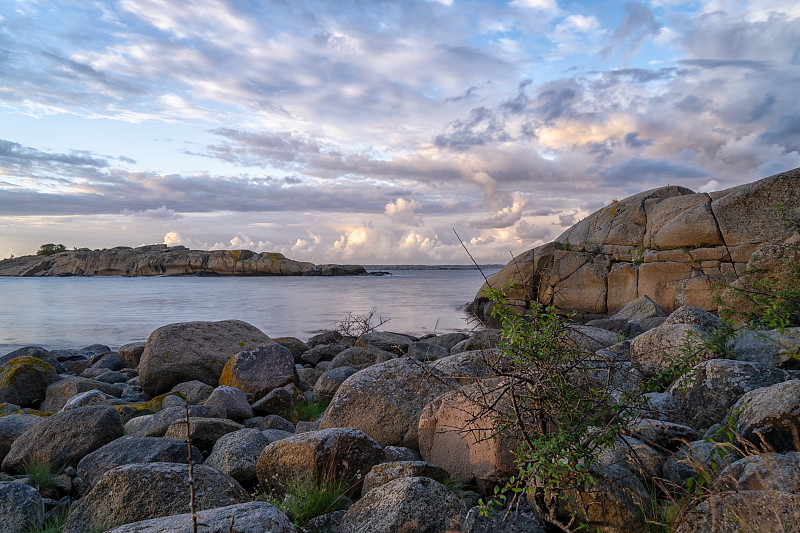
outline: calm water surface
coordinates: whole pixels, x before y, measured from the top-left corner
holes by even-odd
[[[390,321],[380,329],[417,334],[469,329],[462,306],[473,299],[484,279],[477,270],[383,270],[393,273],[389,276],[332,277],[139,277],[0,278],[0,356],[24,345],[34,344],[50,348],[78,348],[95,343],[105,344],[115,349],[126,343],[146,340],[152,330],[166,324],[184,321],[238,319],[251,323],[272,337],[294,336],[305,340],[318,330],[331,327],[349,312],[360,315],[376,307],[378,315]],[[487,276],[498,268],[484,270]]]

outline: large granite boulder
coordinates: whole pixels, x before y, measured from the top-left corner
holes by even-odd
[[[343,427],[358,428],[374,439],[382,446],[393,445],[418,449],[418,421],[423,408],[436,397],[457,387],[457,383],[445,375],[418,362],[404,358],[398,358],[366,368],[347,378],[338,388],[320,423],[320,429]]]
[[[343,517],[340,528],[340,533],[397,533],[401,531],[424,533],[432,533],[450,531],[460,531],[466,511],[465,506],[456,495],[440,483],[427,477],[401,477],[372,490],[350,507]]]
[[[38,346],[27,346],[13,351],[0,357],[0,366],[1,366],[15,358],[25,356],[34,357],[42,360],[49,364],[58,374],[63,373],[67,370],[64,367],[54,354],[50,351]]]
[[[289,519],[279,509],[267,502],[258,501],[231,505],[197,512],[197,524],[204,524],[199,531],[234,533],[296,533],[296,529]],[[132,523],[113,528],[105,533],[159,533],[183,531],[191,527],[191,515],[186,513]]]
[[[385,484],[395,479],[403,477],[427,477],[435,480],[444,483],[449,474],[442,468],[424,461],[395,461],[378,464],[374,466],[367,474],[364,479],[362,490],[364,494],[377,487]]]
[[[290,350],[279,344],[273,343],[253,350],[240,352],[235,355],[226,363],[219,380],[219,384],[237,388],[245,393],[253,394],[255,398],[261,398],[274,389],[291,383],[299,384],[299,379],[295,365],[294,358]]]
[[[34,460],[45,461],[53,465],[76,467],[83,457],[112,441],[123,436],[123,427],[119,413],[113,407],[98,405],[58,413],[46,418],[26,431],[14,441],[2,464],[2,469],[7,472],[17,473],[22,472],[27,464]]]
[[[408,335],[382,331],[371,331],[358,337],[355,346],[366,348],[372,347],[392,353],[398,356],[402,356],[407,353],[408,345],[419,340],[418,338]]]
[[[44,506],[42,497],[36,489],[22,483],[2,481],[0,485],[0,527],[0,533],[20,533],[36,529],[41,526],[44,519]]]
[[[63,533],[84,533],[95,527],[107,528],[139,521],[189,512],[189,466],[175,463],[147,463],[123,465],[107,471],[93,488],[78,502],[65,524]],[[247,493],[232,477],[202,465],[193,465],[193,476],[195,509],[199,511],[236,504],[247,498]]]
[[[106,394],[119,398],[123,393],[123,386],[119,384],[111,384],[76,376],[69,376],[53,383],[47,387],[45,398],[40,407],[41,411],[53,412],[57,412],[61,410],[69,399],[81,393],[93,390],[99,390]]]
[[[225,385],[221,385],[215,389],[209,397],[205,400],[204,405],[209,406],[218,406],[224,408],[226,418],[240,422],[246,419],[253,417],[253,409],[247,399],[247,396],[240,389]]]
[[[717,356],[711,349],[699,347],[702,343],[708,339],[708,334],[702,330],[690,324],[675,324],[671,325],[663,325],[643,333],[632,340],[630,347],[630,360],[638,370],[647,377],[656,377],[661,372],[675,366],[679,361],[683,360],[690,349],[699,362],[712,359]]]
[[[716,308],[713,281],[724,275],[742,272],[754,253],[783,243],[792,236],[793,230],[785,226],[775,208],[779,202],[786,207],[790,218],[800,217],[800,168],[751,183],[712,193],[696,193],[683,187],[669,186],[642,192],[612,203],[590,215],[567,230],[553,242],[535,248],[516,258],[487,280],[492,287],[501,287],[506,281],[517,281],[520,285],[506,296],[523,309],[529,305],[532,293],[538,295],[538,301],[594,318],[612,312],[638,297],[647,296],[670,312],[685,304],[713,312]],[[481,319],[489,320],[492,306],[484,292],[485,284],[475,297],[472,308]],[[789,262],[776,261],[774,266],[785,271]]]
[[[108,470],[125,464],[146,463],[158,462],[163,463],[177,463],[188,464],[188,449],[185,442],[164,438],[123,436],[103,446],[87,455],[78,463],[77,471],[82,480],[86,482],[90,488],[94,486]],[[192,460],[196,463],[202,463],[202,455],[198,449],[193,446]]]
[[[327,370],[319,377],[314,385],[313,392],[313,400],[318,402],[332,399],[341,384],[358,371],[356,369],[348,366],[343,366]]]
[[[59,379],[53,367],[41,359],[29,356],[22,356],[11,359],[0,367],[0,402],[7,402],[26,407],[39,406],[45,398],[47,387]]]
[[[151,333],[141,357],[139,365],[139,381],[142,388],[151,395],[158,395],[166,392],[179,383],[195,380],[214,386],[218,384],[221,373],[229,359],[243,350],[252,350],[274,343],[267,335],[248,323],[236,320],[228,320],[216,322],[192,322],[172,324],[160,327]]]
[[[735,429],[738,435],[758,446],[765,446],[779,452],[796,450],[800,436],[800,380],[790,380],[766,387],[750,391],[742,396],[732,409],[735,419]]]
[[[38,416],[26,414],[13,414],[0,417],[0,463],[3,460],[10,450],[12,443],[27,430],[41,422],[44,418]]]
[[[213,418],[189,417],[188,430],[185,420],[177,420],[172,422],[165,433],[163,438],[178,440],[186,444],[187,432],[193,446],[196,446],[206,457],[210,454],[216,442],[225,435],[243,429],[243,425],[233,421],[221,418]]]
[[[262,452],[257,463],[257,475],[260,486],[266,492],[283,493],[290,482],[315,482],[327,476],[352,482],[356,488],[374,465],[384,462],[385,455],[380,445],[361,431],[356,429],[334,428],[297,434],[271,443]]]
[[[398,356],[394,354],[371,346],[363,347],[354,346],[343,350],[331,359],[330,363],[327,367],[328,370],[345,366],[353,368],[357,370],[362,370],[373,365],[391,360]]]
[[[245,487],[253,487],[257,484],[256,465],[263,451],[272,441],[258,429],[252,428],[245,428],[224,435],[217,440],[213,447],[212,451],[203,464],[231,476]],[[286,434],[284,438],[291,435]]]

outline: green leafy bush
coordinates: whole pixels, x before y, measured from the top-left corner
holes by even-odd
[[[66,251],[66,246],[62,244],[47,243],[42,245],[35,255],[46,256],[51,256],[56,254],[62,252]]]

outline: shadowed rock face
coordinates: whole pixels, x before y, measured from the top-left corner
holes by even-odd
[[[269,252],[257,253],[247,250],[215,251],[193,251],[181,246],[152,245],[135,248],[120,247],[101,251],[80,250],[63,252],[52,256],[27,256],[0,261],[0,275],[9,276],[117,275],[132,276],[209,274],[226,275],[277,275],[284,276],[317,275],[333,276],[366,274],[365,268],[357,265],[320,265],[288,259],[281,254]]]
[[[714,193],[697,193],[682,187],[670,186],[643,192],[608,205],[571,227],[554,241],[528,251],[489,278],[492,287],[499,288],[509,281],[521,282],[520,287],[506,293],[513,305],[524,308],[533,300],[590,318],[607,314],[644,294],[671,312],[684,304],[710,311],[716,310],[713,293],[712,281],[724,275],[742,273],[753,255],[763,248],[783,244],[793,235],[793,229],[785,227],[775,205],[782,204],[790,218],[800,217],[800,168],[747,184]],[[491,305],[483,295],[484,284],[471,307],[484,321],[490,318]]]

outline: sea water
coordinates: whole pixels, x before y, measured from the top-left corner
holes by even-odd
[[[250,323],[272,337],[293,336],[305,340],[319,330],[331,329],[349,313],[363,315],[376,308],[373,322],[389,320],[379,329],[417,335],[468,330],[475,327],[462,307],[473,299],[483,282],[483,274],[489,275],[501,267],[486,267],[482,273],[474,269],[408,269],[374,268],[391,275],[343,277],[188,277],[167,276],[149,277],[84,277],[28,278],[0,277],[0,356],[25,345],[38,345],[50,349],[80,348],[97,342],[115,349],[126,343],[145,340],[156,327],[176,322],[238,319]]]

